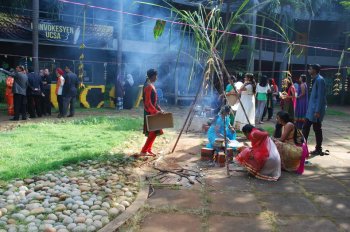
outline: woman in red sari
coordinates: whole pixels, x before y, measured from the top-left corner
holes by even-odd
[[[147,71],[147,78],[143,88],[144,113],[144,133],[147,137],[147,139],[141,151],[140,155],[143,156],[155,156],[156,154],[152,152],[152,147],[156,137],[163,134],[163,130],[152,131],[148,131],[147,129],[146,120],[146,116],[149,115],[153,115],[161,113],[163,113],[162,109],[159,106],[157,101],[158,99],[157,93],[154,84],[156,82],[158,74],[156,70],[152,69],[151,69]]]
[[[245,148],[236,158],[239,164],[245,167],[248,171],[250,173],[259,179],[270,181],[277,181],[281,174],[281,163],[280,156],[276,147],[272,140],[269,136],[268,132],[262,131],[256,128],[251,125],[246,125],[241,129],[245,135],[251,142],[252,147]]]

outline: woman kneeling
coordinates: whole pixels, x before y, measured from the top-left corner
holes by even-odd
[[[272,140],[267,132],[259,130],[251,125],[246,125],[241,129],[245,135],[251,142],[252,147],[245,148],[236,158],[239,164],[243,166],[252,174],[257,178],[264,180],[273,181],[277,181],[281,174],[281,163],[280,156],[276,147]]]
[[[229,114],[230,116],[231,107],[229,106],[223,106],[219,113],[214,119],[212,122],[207,134],[209,142],[206,147],[209,148],[213,149],[215,147],[215,143],[216,139],[220,138],[223,139],[224,137],[225,132],[226,134],[227,139],[231,141],[236,139],[236,135],[235,131],[231,125],[230,124],[230,119]]]
[[[302,174],[304,170],[304,164],[305,160],[308,155],[307,145],[304,139],[302,134],[291,121],[290,117],[288,113],[284,111],[277,112],[277,123],[281,125],[282,133],[274,133],[277,134],[281,134],[281,138],[275,138],[274,141],[281,157],[282,164],[282,168],[287,171],[294,172],[299,173],[297,174]]]

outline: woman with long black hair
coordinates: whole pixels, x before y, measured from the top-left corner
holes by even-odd
[[[255,103],[256,83],[253,74],[249,73],[248,72],[245,76],[244,81],[244,85],[240,88],[239,92],[241,96],[240,95],[240,100],[241,104],[239,104],[236,114],[234,123],[234,127],[237,129],[242,130],[243,126],[247,124],[255,125]],[[248,116],[249,122],[247,119]],[[245,114],[244,112],[245,109]]]

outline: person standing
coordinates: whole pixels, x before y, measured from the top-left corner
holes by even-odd
[[[119,111],[119,110],[123,110],[123,103],[124,91],[122,77],[123,76],[117,75],[116,79],[115,88],[116,93],[115,94],[116,98],[115,99],[116,110]]]
[[[244,80],[244,84],[240,89],[239,93],[240,91],[241,96],[240,98],[241,104],[239,104],[236,115],[234,123],[234,127],[237,129],[242,130],[243,126],[247,124],[255,125],[255,101],[256,85],[253,74],[249,73],[248,72],[245,76]],[[247,119],[248,116],[249,122]]]
[[[6,84],[5,97],[7,102],[8,110],[8,115],[10,116],[14,116],[14,97],[13,90],[12,90],[14,82],[14,78],[13,77],[9,75],[6,79]],[[12,72],[15,70],[11,69],[10,72]]]
[[[267,94],[271,92],[269,84],[267,82],[267,76],[263,75],[263,77],[262,75],[259,83],[258,83],[256,91],[257,93],[257,104],[256,117],[257,121],[259,124],[263,124],[262,119],[264,111],[267,101]]]
[[[125,95],[123,101],[123,108],[126,109],[132,109],[133,107],[133,101],[134,97],[133,93],[132,89],[133,90],[134,81],[132,75],[130,74],[128,74],[124,85]]]
[[[307,111],[308,105],[308,90],[306,82],[306,75],[304,74],[300,76],[298,80],[299,85],[297,97],[297,103],[295,113],[295,124],[298,129],[302,129],[303,126],[305,122],[305,116]]]
[[[35,71],[31,68],[29,68],[28,79],[28,89],[27,93],[28,101],[28,111],[30,115],[30,118],[35,118],[36,116],[40,117],[42,116],[41,107],[41,88],[42,90],[41,83],[41,77],[37,74],[33,72]]]
[[[264,112],[261,120],[263,121],[266,114],[267,112],[268,116],[267,121],[269,121],[272,119],[274,111],[274,107],[276,104],[277,103],[278,87],[275,82],[273,78],[269,78],[268,82],[270,87],[270,90],[267,95],[267,104],[264,110]]]
[[[78,94],[79,80],[76,74],[72,72],[70,67],[66,66],[65,69],[66,74],[65,77],[65,84],[64,84],[62,93],[63,99],[63,117],[65,117],[68,111],[68,105],[70,110],[70,114],[66,117],[73,117],[75,112],[75,105],[77,94]]]
[[[63,90],[63,86],[65,85],[65,80],[63,76],[64,75],[64,71],[60,68],[57,68],[56,70],[56,74],[57,78],[56,87],[55,91],[57,98],[59,112],[58,117],[59,118],[63,117],[64,113],[63,108],[63,98],[62,94]]]
[[[141,151],[140,155],[143,156],[155,156],[156,154],[152,152],[152,147],[156,137],[163,134],[163,130],[152,131],[148,131],[147,129],[146,118],[147,115],[154,115],[162,113],[164,113],[158,104],[158,98],[156,89],[154,85],[154,84],[157,80],[158,76],[158,72],[154,69],[149,69],[147,72],[147,78],[143,88],[144,113],[144,127],[143,131],[146,136],[147,136],[147,139]]]
[[[312,78],[313,82],[311,94],[309,100],[305,123],[304,122],[303,129],[303,134],[306,140],[308,140],[308,138],[311,126],[312,126],[315,133],[316,141],[316,145],[315,150],[310,153],[312,155],[323,155],[322,146],[323,139],[322,128],[322,122],[324,118],[325,114],[327,101],[326,100],[326,86],[324,78],[320,75],[320,71],[321,67],[319,64],[314,64],[309,66],[308,72]]]
[[[286,88],[285,92],[283,92],[281,97],[283,101],[282,110],[287,112],[292,122],[294,123],[295,116],[296,98],[296,90],[291,77],[289,74],[284,80],[284,84]]]
[[[28,77],[25,70],[24,66],[16,66],[16,71],[12,73],[5,70],[1,68],[0,71],[2,71],[11,76],[14,78],[14,83],[12,88],[14,96],[14,116],[11,120],[15,121],[19,121],[20,113],[22,116],[22,120],[27,120],[26,109],[27,111],[27,99],[26,94],[28,86]]]
[[[42,111],[43,115],[47,115],[51,116],[51,90],[50,92],[51,84],[51,80],[50,73],[48,69],[44,69],[43,71],[43,75],[41,75],[42,91]]]

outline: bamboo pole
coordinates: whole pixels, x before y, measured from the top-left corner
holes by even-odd
[[[249,124],[251,125],[251,123],[249,119],[245,109],[240,99],[240,97],[237,90],[235,86],[234,85],[232,86],[234,90],[237,95],[240,106],[241,106],[248,123]],[[230,75],[222,59],[220,59],[216,53],[216,57],[221,64],[223,69],[223,70],[227,76],[231,76]],[[225,92],[224,94],[225,98],[227,99]]]
[[[198,89],[194,100],[192,104],[188,114],[183,125],[181,130],[179,134],[172,150],[171,153],[175,153],[174,152],[181,137],[184,130],[189,119],[191,114],[192,114],[194,107],[195,106],[198,99],[198,97],[204,85],[207,78],[206,79],[207,72],[206,72],[203,77],[203,81],[201,85],[200,85]],[[208,66],[208,71],[210,71],[210,66]]]

